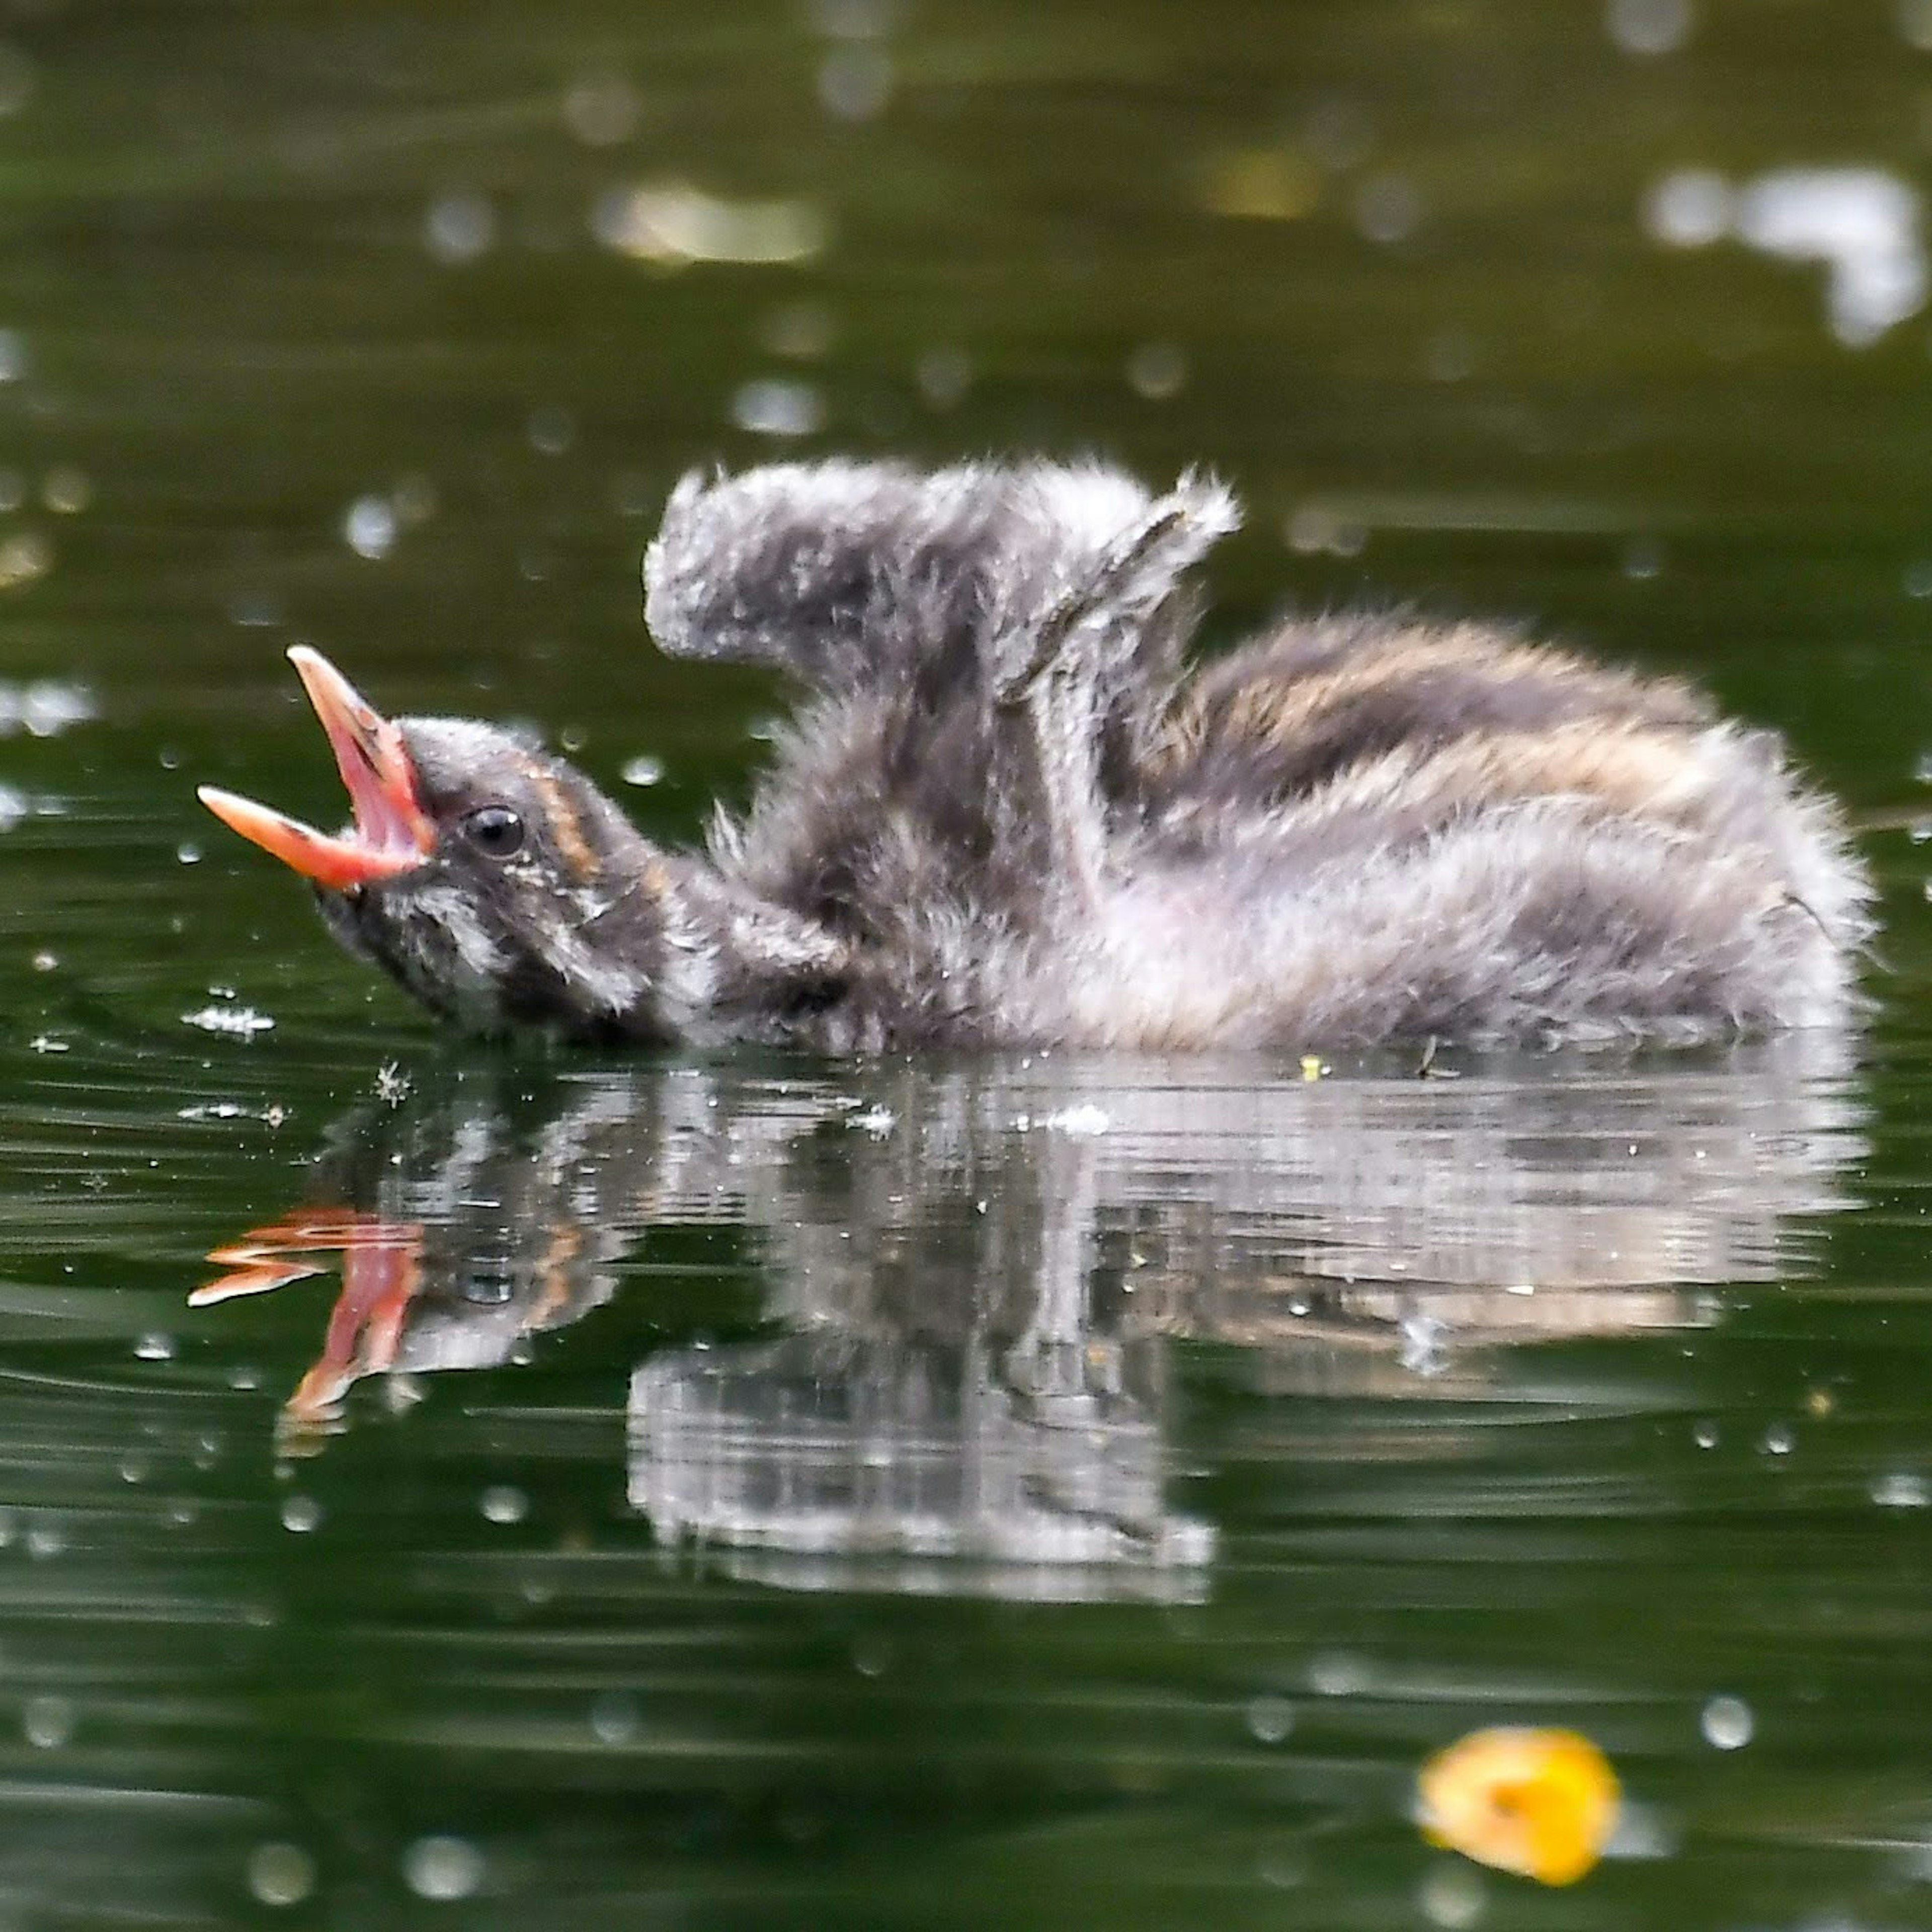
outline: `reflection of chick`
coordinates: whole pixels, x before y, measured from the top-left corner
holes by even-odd
[[[1832,807],[1792,778],[1775,738],[1719,724],[1701,698],[1472,626],[1368,616],[1288,626],[1202,670],[1185,672],[1184,574],[1237,519],[1225,490],[1192,478],[1160,500],[1100,468],[970,466],[923,476],[898,466],[831,463],[680,484],[646,564],[650,622],[672,655],[774,664],[813,693],[743,822],[719,815],[704,856],[659,851],[577,772],[497,730],[458,720],[382,720],[314,652],[298,657],[352,794],[356,826],[333,839],[223,793],[208,800],[227,821],[316,880],[330,925],[433,1007],[486,1031],[524,1022],[592,1039],[770,1040],[834,1049],[988,1042],[1168,1047],[1357,1042],[1439,1034],[1473,1039],[1688,1038],[1831,1021],[1844,1012],[1868,890]]]

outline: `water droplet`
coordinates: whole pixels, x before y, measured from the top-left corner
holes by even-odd
[[[134,1353],[138,1359],[152,1361],[172,1360],[177,1352],[176,1341],[172,1335],[160,1331],[150,1331],[137,1337],[134,1345]]]
[[[21,530],[0,541],[0,590],[25,586],[45,575],[52,567],[54,556],[52,542],[40,532]]]
[[[629,759],[622,767],[620,775],[625,784],[641,788],[654,786],[661,782],[665,776],[665,768],[662,760],[646,754]]]
[[[1480,1920],[1486,1904],[1486,1888],[1480,1875],[1467,1864],[1438,1864],[1430,1870],[1418,1889],[1417,1904],[1423,1916],[1431,1924],[1444,1928],[1445,1932],[1463,1932]]]
[[[1609,0],[1605,9],[1605,28],[1610,38],[1624,52],[1650,57],[1676,50],[1688,40],[1693,26],[1693,10],[1689,0]]]
[[[781,379],[759,379],[742,384],[733,396],[730,406],[731,418],[738,427],[753,434],[782,437],[810,436],[824,426],[826,409],[821,393],[811,384]]]
[[[272,1841],[256,1846],[248,1856],[246,1878],[250,1892],[259,1902],[277,1908],[298,1904],[309,1897],[314,1888],[316,1874],[314,1859],[303,1848],[287,1842]]]
[[[625,76],[614,72],[597,72],[581,75],[571,83],[563,98],[562,116],[566,125],[576,138],[590,147],[608,147],[622,143],[634,133],[640,116],[640,104],[635,91]]]
[[[589,1720],[592,1735],[602,1744],[614,1748],[626,1745],[635,1741],[641,1730],[641,1716],[636,1699],[629,1693],[615,1691],[602,1694],[592,1701]]]
[[[576,424],[570,412],[559,406],[546,406],[533,410],[527,421],[526,434],[532,446],[541,454],[554,456],[567,452],[576,439]]]
[[[922,397],[931,406],[938,410],[950,410],[963,399],[971,384],[973,372],[970,360],[962,350],[949,346],[930,350],[921,356],[916,366],[915,380]]]
[[[1391,174],[1374,176],[1361,184],[1354,198],[1354,212],[1358,229],[1368,240],[1384,244],[1393,244],[1407,238],[1418,225],[1424,212],[1421,196],[1413,184],[1404,176]]]
[[[370,560],[380,560],[391,550],[397,537],[397,520],[392,505],[381,496],[369,495],[356,500],[346,514],[342,526],[345,539],[356,554]]]
[[[1640,214],[1642,226],[1651,238],[1667,246],[1700,248],[1720,241],[1730,231],[1733,214],[1733,194],[1726,177],[1713,170],[1694,168],[1675,170],[1657,178],[1646,191]]]
[[[1126,373],[1127,382],[1136,394],[1150,400],[1167,400],[1179,394],[1186,384],[1190,369],[1186,354],[1178,345],[1166,342],[1152,342],[1138,347],[1127,360]]]
[[[1698,1422],[1693,1428],[1692,1438],[1696,1447],[1701,1450],[1709,1450],[1718,1446],[1720,1438],[1719,1429],[1716,1423],[1706,1420]]]
[[[74,1733],[75,1719],[74,1708],[69,1700],[56,1695],[40,1695],[29,1698],[22,1709],[22,1732],[28,1743],[39,1749],[57,1749],[68,1744]]]
[[[767,352],[790,359],[812,360],[824,356],[831,347],[834,335],[832,312],[824,302],[795,302],[784,304],[773,310],[764,321],[758,332],[760,344]]]
[[[1665,554],[1663,545],[1656,538],[1637,537],[1631,538],[1624,549],[1621,566],[1624,576],[1634,581],[1646,581],[1658,577],[1664,566]]]
[[[1760,1438],[1760,1448],[1766,1454],[1775,1458],[1790,1455],[1795,1446],[1795,1432],[1788,1424],[1773,1424],[1766,1427]]]
[[[1269,1744],[1279,1744],[1289,1735],[1294,1722],[1294,1709],[1291,1702],[1283,1697],[1262,1695],[1249,1703],[1245,1715],[1247,1730],[1258,1742]]]
[[[43,482],[42,502],[48,510],[58,514],[74,514],[85,509],[92,500],[93,490],[90,478],[76,465],[61,465],[49,471]]]
[[[325,1512],[320,1503],[311,1497],[297,1494],[287,1496],[282,1503],[280,1514],[284,1527],[293,1533],[304,1534],[314,1531],[323,1521]]]
[[[522,1490],[510,1485],[495,1485],[485,1490],[479,1500],[479,1510],[487,1520],[499,1525],[512,1525],[523,1521],[529,1513],[529,1498]]]
[[[1872,1501],[1882,1508],[1902,1509],[1923,1509],[1932,1505],[1932,1486],[1922,1475],[1907,1472],[1894,1472],[1879,1477],[1873,1484],[1870,1492]]]
[[[432,202],[424,218],[424,240],[428,253],[437,262],[452,266],[473,260],[488,251],[496,238],[497,221],[494,207],[488,197],[478,192],[459,191],[443,194]]]
[[[1714,1748],[1727,1751],[1740,1748],[1750,1742],[1755,1727],[1754,1717],[1750,1706],[1742,1699],[1726,1695],[1711,1698],[1703,1707],[1700,1716],[1700,1729],[1706,1741]]]
[[[406,1849],[403,1860],[403,1875],[410,1889],[424,1899],[450,1902],[472,1896],[482,1882],[485,1866],[481,1852],[466,1840],[452,1836],[435,1835],[418,1839]]]
[[[1342,1696],[1360,1694],[1366,1686],[1370,1674],[1364,1659],[1344,1651],[1318,1654],[1308,1666],[1308,1680],[1310,1688],[1318,1694],[1328,1696]]]
[[[894,80],[891,58],[883,49],[864,44],[836,47],[825,56],[818,71],[817,90],[821,106],[835,118],[852,122],[870,120],[880,114],[889,102]]]
[[[200,847],[194,842],[184,841],[176,847],[177,862],[184,866],[192,866],[200,862],[203,855]]]

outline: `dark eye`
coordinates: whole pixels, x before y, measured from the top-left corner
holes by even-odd
[[[462,821],[462,830],[472,845],[491,858],[507,858],[520,850],[526,838],[524,821],[516,812],[502,806],[489,806],[470,812]]]

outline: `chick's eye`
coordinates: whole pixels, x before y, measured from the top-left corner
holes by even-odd
[[[510,856],[521,849],[526,837],[524,821],[515,812],[505,806],[490,806],[472,812],[462,820],[462,830],[472,845],[488,856],[500,859]]]

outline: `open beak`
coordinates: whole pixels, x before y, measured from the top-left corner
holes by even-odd
[[[232,830],[321,886],[340,891],[412,870],[422,864],[435,848],[436,831],[418,797],[416,771],[398,727],[374,710],[324,656],[305,646],[297,646],[288,652],[328,737],[353,807],[354,828],[340,836],[328,836],[273,809],[212,786],[199,788],[200,801]]]

